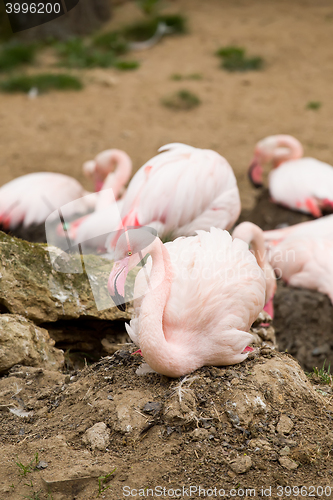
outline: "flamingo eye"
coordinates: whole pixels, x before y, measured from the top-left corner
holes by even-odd
[[[128,256],[131,256],[132,255],[132,251],[128,251]]]

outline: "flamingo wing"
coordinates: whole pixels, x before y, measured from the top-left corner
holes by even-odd
[[[291,286],[298,286],[311,289],[315,289],[328,295],[333,303],[333,214],[317,220],[307,222],[279,230],[264,232],[266,241],[271,245],[268,254],[272,265]]]
[[[173,280],[169,297],[163,314],[163,328],[166,341],[172,344],[179,345],[184,352],[191,353],[195,350],[195,355],[205,359],[205,364],[230,364],[242,361],[248,354],[243,352],[252,339],[252,335],[247,332],[263,307],[265,298],[265,282],[263,273],[257,264],[254,256],[249,252],[246,244],[240,240],[233,241],[228,233],[212,227],[210,232],[198,231],[197,236],[177,239],[165,244],[170,256],[173,270]],[[140,308],[148,287],[145,275],[151,273],[152,261],[150,257],[145,267],[138,274],[135,285],[135,293],[137,297],[134,303],[135,314],[127,330],[133,341],[140,347]]]
[[[13,180],[0,188],[0,223],[4,226],[13,229],[21,223],[26,227],[32,224],[39,224],[45,221],[48,216],[56,209],[74,200],[78,200],[75,206],[75,213],[83,213],[88,211],[92,200],[86,201],[83,197],[88,194],[83,188],[79,182],[68,176],[61,174],[43,172],[29,174]]]
[[[287,161],[283,163],[269,174],[269,189],[273,200],[289,207],[293,209],[307,213],[311,213],[316,217],[321,216],[321,209],[333,210],[333,167],[328,164],[312,158],[302,158],[300,159]]]
[[[146,163],[138,172],[131,182],[126,195],[122,215],[132,221],[136,221],[140,225],[149,225],[156,222],[163,236],[171,234],[174,236],[194,234],[195,230],[199,228],[208,230],[211,225],[223,228],[231,226],[238,217],[240,210],[240,200],[236,180],[232,169],[226,160],[214,151],[197,149],[187,145],[174,144],[163,147],[163,152]]]

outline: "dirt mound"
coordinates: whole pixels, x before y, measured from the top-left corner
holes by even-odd
[[[274,299],[275,311],[274,326],[278,344],[280,350],[286,350],[296,358],[304,369],[311,372],[314,366],[321,368],[325,362],[326,369],[329,365],[333,366],[333,310],[331,302],[329,298],[321,293],[303,289],[291,288],[280,282]]]
[[[2,445],[1,450],[3,459],[0,468],[0,496],[15,500],[29,494],[31,498],[62,500],[91,500],[101,492],[101,498],[117,499],[134,490],[148,496],[145,488],[158,492],[158,486],[167,490],[192,487],[192,497],[196,498],[195,488],[224,490],[228,498],[241,489],[255,488],[255,496],[261,496],[260,489],[271,487],[271,497],[276,498],[277,492],[288,486],[323,487],[328,495],[333,472],[330,451],[333,445],[333,433],[330,429],[332,412],[330,388],[311,385],[297,363],[289,356],[265,348],[240,365],[225,368],[205,367],[180,381],[153,374],[138,376],[136,371],[143,360],[124,349],[74,375],[67,375],[36,368],[16,367],[0,380],[1,413]]]

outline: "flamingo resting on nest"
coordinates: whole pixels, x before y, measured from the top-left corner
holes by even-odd
[[[132,340],[140,349],[148,365],[157,372],[172,377],[182,376],[206,365],[232,365],[243,361],[252,349],[249,345],[253,338],[248,331],[262,309],[265,301],[265,280],[264,275],[246,244],[238,239],[233,240],[228,232],[212,227],[209,232],[198,230],[196,236],[180,239],[164,244],[146,228],[125,230],[118,240],[115,252],[116,260],[108,281],[109,292],[118,307],[124,311],[124,294],[126,275],[148,252],[151,256],[142,270],[138,273],[135,283],[135,296],[139,298],[134,302],[135,314],[127,328],[128,333]]]
[[[233,238],[238,238],[244,241],[248,244],[256,259],[259,266],[263,270],[266,282],[266,290],[264,310],[274,319],[274,310],[273,301],[277,286],[276,283],[276,279],[274,271],[268,260],[267,249],[266,251],[265,245],[264,234],[260,227],[250,222],[243,222],[235,228],[232,234]]]
[[[265,241],[268,248],[268,255],[270,263],[286,282],[291,286],[312,289],[328,295],[333,304],[333,215],[329,215],[316,220],[310,221],[281,229],[264,232]]]
[[[233,171],[227,160],[214,151],[201,149],[182,144],[175,143],[166,145],[159,149],[161,153],[151,159],[139,169],[131,181],[124,199],[121,228],[147,226],[154,228],[162,239],[173,239],[179,236],[187,236],[194,235],[197,229],[209,230],[211,226],[227,229],[233,226],[239,215],[241,208],[239,193],[235,176]],[[119,234],[109,239],[108,246],[109,251],[114,251]]]
[[[83,187],[77,180],[64,174],[47,172],[40,172],[25,175],[11,181],[0,188],[0,224],[5,228],[14,229],[22,223],[25,228],[31,225],[43,223],[53,211],[75,200],[73,207],[76,212],[66,214],[71,217],[77,213],[86,213],[94,209],[98,201],[102,203],[103,198],[88,192]],[[131,162],[127,154],[119,150],[108,150],[97,155],[96,159],[83,165],[84,174],[95,181],[96,190],[101,189],[103,181],[107,188],[111,179],[106,183],[108,176],[117,175],[112,173],[119,162]]]
[[[333,212],[333,166],[313,158],[303,158],[303,149],[301,143],[291,135],[273,135],[258,142],[255,148],[254,156],[249,169],[249,178],[256,187],[263,186],[262,175],[264,163],[271,161],[274,169],[269,173],[269,190],[273,201],[294,210],[312,214],[316,218],[322,216],[323,212]]]
[[[104,171],[107,172],[107,166],[112,162],[116,167],[111,173],[107,174],[103,182],[97,195],[94,210],[91,214],[82,217],[66,225],[67,234],[72,241],[76,244],[85,242],[90,249],[105,249],[105,242],[108,234],[119,226],[120,220],[120,215],[123,205],[123,197],[126,192],[124,187],[129,180],[132,172],[132,163],[130,158],[125,152],[118,150],[108,150],[99,154],[94,161],[85,163],[84,167],[93,173],[97,168],[101,169],[104,160]],[[63,229],[60,225],[58,229],[58,235],[63,234]]]

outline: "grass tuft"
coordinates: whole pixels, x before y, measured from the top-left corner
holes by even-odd
[[[318,101],[311,101],[307,103],[306,108],[307,109],[316,110],[320,109],[320,108],[322,105],[322,103]]]
[[[125,38],[129,41],[145,41],[152,37],[155,33],[160,22],[164,22],[168,27],[172,28],[172,34],[182,34],[186,33],[186,21],[183,16],[174,14],[175,15],[159,15],[152,19],[135,23],[126,27],[122,31]]]
[[[318,377],[323,384],[332,385],[333,385],[333,377],[331,373],[330,372],[330,363],[328,366],[327,370],[325,370],[325,366],[326,360],[325,360],[323,365],[322,368],[318,369],[317,367],[313,368],[313,373],[314,373],[316,377]]]
[[[139,62],[134,60],[130,61],[127,61],[119,60],[115,63],[115,67],[119,70],[120,70],[124,71],[137,69],[140,65],[140,63]]]
[[[182,75],[178,73],[176,73],[171,75],[171,80],[178,81],[187,79],[188,80],[202,80],[203,77],[202,74],[198,73],[194,73],[186,75]]]
[[[17,42],[15,43],[8,43],[3,45],[0,49],[0,72],[11,70],[23,64],[28,64],[33,62],[35,57],[36,46],[32,44],[22,44]]]
[[[105,486],[106,483],[112,479],[112,476],[116,470],[116,468],[115,467],[112,471],[104,476],[102,476],[98,477],[98,486],[99,490],[97,495],[97,499],[100,495],[100,494],[104,492],[112,486],[108,485],[110,486]]]
[[[158,5],[159,1],[160,0],[137,0],[137,3],[144,13],[148,15],[152,15],[155,11]]]
[[[198,106],[201,102],[198,96],[191,92],[185,89],[183,89],[168,97],[162,99],[162,104],[167,107],[177,110],[189,110],[194,108]]]
[[[49,74],[41,74],[29,76],[25,75],[12,77],[0,82],[0,91],[11,93],[22,92],[28,93],[33,88],[37,88],[39,92],[46,92],[53,89],[60,90],[81,90],[83,86],[82,82],[76,77],[64,74]]]
[[[74,68],[88,68],[101,67],[105,68],[114,66],[115,60],[115,53],[110,50],[108,51],[102,50],[86,43],[82,38],[73,38],[57,45],[57,51],[60,58],[60,65],[65,67]]]
[[[128,44],[123,35],[118,32],[114,31],[112,32],[108,32],[97,35],[93,38],[93,46],[100,47],[109,50],[113,51],[114,55],[122,55],[128,52]]]
[[[219,49],[215,54],[222,59],[221,66],[225,69],[231,72],[239,71],[260,70],[263,65],[263,60],[260,56],[250,57],[246,57],[246,52],[244,48],[233,46],[228,46]]]

